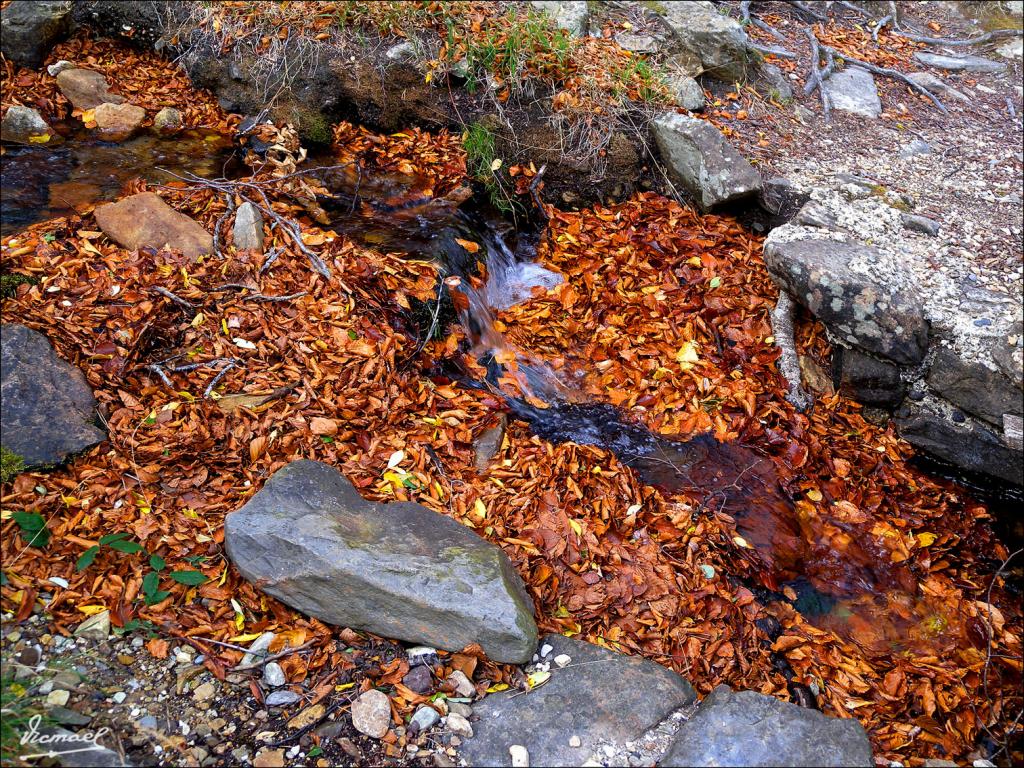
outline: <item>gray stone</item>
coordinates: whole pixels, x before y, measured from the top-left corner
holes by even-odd
[[[1003,63],[975,56],[948,56],[918,51],[914,53],[914,58],[923,64],[935,68],[950,71],[991,72],[1003,72],[1007,66]]]
[[[110,634],[110,617],[109,610],[104,610],[89,617],[79,624],[74,632],[74,636],[101,641],[106,640]]]
[[[926,397],[924,401],[905,403],[897,413],[897,426],[901,437],[920,450],[962,469],[998,478],[1019,486],[1024,484],[1024,456],[1021,451],[1008,445],[996,431],[981,421],[966,416],[959,424],[954,421],[952,406],[933,397]]]
[[[183,127],[184,123],[183,115],[179,110],[172,107],[163,107],[154,117],[154,121],[153,125],[154,129],[163,134],[169,134],[179,130]]]
[[[496,425],[485,430],[474,443],[475,461],[475,466],[478,472],[486,471],[490,463],[499,452],[503,442],[507,426],[507,417],[502,413]]]
[[[432,727],[440,721],[440,715],[434,708],[427,705],[422,705],[417,709],[410,722],[410,726],[415,726],[418,733],[419,732],[425,731]]]
[[[628,51],[642,53],[652,53],[658,50],[658,42],[654,37],[643,35],[638,35],[626,32],[620,32],[614,36],[615,42],[622,48]]]
[[[777,66],[770,64],[763,64],[760,68],[757,83],[759,90],[767,96],[783,103],[787,103],[793,100],[792,85],[787,76]]]
[[[406,63],[414,60],[416,55],[415,46],[409,41],[404,41],[391,47],[386,51],[385,55],[388,60],[399,63]]]
[[[262,682],[269,687],[279,687],[285,684],[287,681],[285,674],[281,666],[276,662],[268,662],[263,668]]]
[[[694,78],[687,75],[677,75],[669,80],[669,87],[678,105],[690,111],[702,111],[706,104],[704,90]]]
[[[665,4],[663,16],[673,31],[677,44],[700,59],[704,71],[711,76],[727,82],[743,81],[750,66],[747,47],[747,35],[736,20],[720,12],[716,6],[705,0],[693,0],[689,2],[672,2]]]
[[[558,27],[567,31],[573,36],[578,37],[586,36],[588,31],[589,12],[587,0],[532,0],[533,7],[549,15]]]
[[[839,337],[874,355],[902,365],[914,365],[922,360],[927,350],[928,326],[919,297],[911,291],[894,285],[882,275],[868,274],[852,271],[850,262],[872,263],[878,259],[876,250],[866,245],[823,239],[774,240],[770,235],[764,246],[765,263],[775,282],[795,297]]]
[[[7,111],[0,122],[0,138],[4,141],[23,144],[44,144],[58,142],[60,138],[45,121],[37,110],[19,105],[12,105]]]
[[[0,330],[0,436],[3,447],[22,458],[26,467],[39,467],[60,464],[70,456],[91,448],[104,440],[106,435],[96,424],[96,401],[82,372],[57,356],[46,337],[21,325],[4,324]]]
[[[125,101],[124,97],[111,93],[106,79],[101,73],[91,70],[74,68],[64,70],[58,73],[56,80],[58,87],[65,97],[69,99],[76,108],[84,110],[93,109],[103,103],[121,104]]]
[[[801,190],[788,179],[784,177],[773,177],[764,181],[761,190],[759,204],[770,216],[769,224],[772,228],[780,226],[791,221],[807,202],[810,194]]]
[[[57,727],[45,727],[40,729],[39,734],[50,738],[45,742],[45,751],[55,753],[55,759],[59,765],[69,768],[119,768],[132,765],[116,752],[97,743],[84,742],[81,737],[66,729]]]
[[[700,705],[696,713],[683,725],[662,761],[662,765],[693,766],[851,766],[871,768],[874,764],[870,743],[862,726],[854,719],[830,718],[815,710],[801,707],[752,691],[733,692],[726,686],[718,686]]]
[[[301,696],[293,691],[289,690],[278,690],[270,693],[265,700],[266,707],[281,707],[290,705],[299,701]]]
[[[159,196],[151,192],[144,192],[96,208],[94,214],[98,227],[109,237],[123,247],[132,250],[147,247],[157,250],[167,248],[180,251],[185,257],[194,258],[212,251],[212,236],[197,222],[167,205]]]
[[[840,384],[842,389],[853,398],[864,405],[891,408],[899,404],[903,399],[907,390],[907,385],[902,379],[899,367],[890,362],[879,360],[856,349],[838,347],[841,351],[841,365]]]
[[[390,701],[387,695],[377,689],[370,689],[359,696],[351,705],[351,715],[353,727],[361,733],[376,739],[382,739],[387,733],[391,723],[391,714]]]
[[[0,48],[5,58],[30,69],[38,69],[43,63],[51,48],[67,36],[71,29],[71,1],[53,2],[44,0],[20,1],[11,3],[0,12]]]
[[[965,103],[970,102],[970,98],[959,90],[951,86],[942,79],[934,74],[929,72],[916,72],[907,74],[908,78],[940,97],[946,96]]]
[[[75,65],[69,60],[62,59],[52,64],[47,66],[47,72],[50,76],[55,77],[62,71],[74,68]]]
[[[684,679],[668,669],[648,660],[627,656],[584,642],[552,634],[544,640],[551,644],[555,655],[568,654],[574,662],[564,669],[552,668],[549,681],[525,696],[512,691],[491,694],[475,705],[474,737],[463,743],[460,754],[470,765],[509,766],[509,746],[517,744],[526,747],[533,765],[554,766],[578,766],[601,743],[623,743],[637,738],[677,709],[693,702],[696,697],[694,690]],[[580,737],[581,747],[569,746],[569,735]]]
[[[880,116],[882,107],[875,82],[870,72],[858,67],[851,66],[834,73],[824,82],[825,95],[833,109],[872,119]]]
[[[934,237],[939,235],[941,226],[939,222],[927,217],[913,214],[903,213],[901,218],[904,228]]]
[[[263,218],[258,208],[250,202],[244,202],[237,208],[233,229],[233,237],[236,250],[250,250],[262,253],[264,246]]]
[[[898,155],[902,158],[909,158],[914,156],[932,154],[932,147],[925,141],[919,138],[915,138],[903,147]]]
[[[429,666],[413,666],[404,677],[402,681],[405,686],[417,693],[425,694],[431,691],[433,687],[433,679]]]
[[[937,351],[931,365],[927,379],[928,387],[938,395],[974,415],[997,427],[1003,427],[1005,414],[1020,416],[1024,413],[1024,394],[1019,383],[1013,381],[1000,370],[985,365],[974,357],[966,359],[948,347],[942,346]]]
[[[704,210],[757,193],[761,187],[761,179],[756,170],[730,145],[716,128],[706,121],[676,113],[665,113],[653,121],[652,127],[657,147],[672,179],[683,186]]]
[[[329,623],[455,651],[477,642],[494,661],[520,664],[531,659],[538,638],[532,603],[506,555],[454,520],[410,502],[384,504],[367,501],[339,471],[321,462],[294,461],[275,473],[260,492],[225,520],[225,545],[229,556],[245,577],[291,607]]]
[[[91,722],[92,717],[62,706],[52,706],[47,708],[47,715],[58,724],[75,727],[81,727],[87,725]]]
[[[1003,44],[996,49],[996,53],[1003,58],[1012,59],[1019,59],[1024,58],[1024,40],[1018,39],[1009,41]]]

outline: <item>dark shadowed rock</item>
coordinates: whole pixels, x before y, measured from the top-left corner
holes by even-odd
[[[212,251],[212,236],[200,225],[189,217],[174,210],[154,193],[147,192],[134,195],[117,202],[100,206],[93,212],[98,225],[104,233],[123,247],[134,250],[144,246],[155,249],[168,248],[180,251],[186,256],[194,258]]]
[[[61,1],[36,0],[30,1],[19,0],[11,3],[0,12],[0,48],[7,59],[31,69],[39,69],[52,47],[67,36],[71,28],[71,2],[67,0]]]
[[[106,79],[101,73],[91,70],[73,68],[60,71],[56,77],[58,87],[66,98],[77,108],[83,110],[92,109],[104,103],[119,104],[124,103],[124,97],[111,93]]]
[[[490,695],[473,706],[479,720],[473,723],[474,736],[463,743],[461,755],[471,766],[511,766],[509,747],[517,744],[527,749],[532,766],[579,766],[586,761],[600,741],[622,743],[637,738],[677,709],[695,701],[694,689],[679,675],[651,661],[627,656],[587,643],[556,635],[548,635],[542,643],[553,646],[546,659],[550,661],[564,653],[572,659],[564,669],[552,663],[550,681],[527,694],[511,691]],[[579,747],[569,745],[572,736],[579,737]]]
[[[927,396],[919,402],[906,402],[896,413],[896,422],[900,436],[919,449],[963,469],[1001,479],[1019,486],[1024,484],[1024,456],[1019,444],[1011,444],[1001,429],[991,427],[983,422],[962,414],[956,419],[950,404],[938,398]]]
[[[1010,379],[1003,371],[996,367],[990,367],[975,359],[965,359],[950,348],[943,346],[937,350],[927,378],[928,385],[932,391],[966,411],[998,427],[1003,427],[1005,414],[1024,416],[1024,396],[1020,384]],[[1006,346],[1002,339],[997,339],[1001,346]]]
[[[879,360],[854,348],[841,348],[841,369],[840,380],[843,391],[862,404],[879,407],[892,408],[902,401],[906,393],[907,385],[902,379],[899,367],[890,362]]]
[[[0,355],[0,423],[0,439],[4,448],[22,457],[26,467],[48,466],[61,463],[69,456],[88,449],[103,441],[107,435],[96,425],[96,401],[81,371],[58,357],[45,336],[24,326],[5,323],[0,331],[2,351]]]
[[[245,577],[291,607],[327,622],[444,649],[457,650],[478,642],[492,660],[519,664],[532,658],[538,638],[530,601],[506,554],[452,519],[410,502],[378,503],[365,500],[345,477],[325,463],[297,460],[278,471],[246,505],[226,518],[225,543],[229,556]]]
[[[706,121],[676,113],[665,113],[653,121],[652,128],[659,152],[673,180],[683,185],[704,210],[759,192],[762,180],[757,172],[726,140],[719,130]]]
[[[871,747],[864,729],[856,720],[830,718],[815,710],[800,707],[751,691],[734,692],[726,686],[718,686],[700,705],[696,713],[683,725],[661,763],[667,766],[845,766],[869,768],[874,765]]]
[[[870,270],[854,271],[851,262],[869,265],[881,260],[874,248],[858,243],[824,239],[774,239],[770,236],[764,246],[765,262],[774,280],[803,304],[840,338],[876,356],[904,365],[918,364],[927,352],[928,328],[921,302],[914,292],[898,285],[884,275]]]

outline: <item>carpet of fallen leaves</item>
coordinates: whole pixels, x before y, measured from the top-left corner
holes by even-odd
[[[859,718],[880,755],[910,763],[929,757],[966,758],[986,728],[998,735],[1020,708],[1021,610],[991,575],[1006,552],[987,532],[985,509],[907,467],[908,447],[890,431],[865,423],[855,403],[824,395],[809,415],[796,414],[783,398],[767,316],[776,295],[760,257],[760,242],[728,217],[698,215],[660,196],[645,193],[619,205],[552,215],[537,258],[567,276],[565,284],[501,315],[500,330],[574,382],[582,396],[613,403],[658,432],[683,438],[709,430],[721,439],[762,445],[773,457],[802,516],[816,518],[841,556],[856,529],[916,577],[918,602],[933,612],[907,632],[914,642],[894,649],[872,623],[816,626],[783,600],[766,603],[755,594],[759,562],[726,515],[695,514],[695,499],[646,487],[612,455],[591,446],[547,444],[513,421],[499,455],[481,475],[474,466],[473,440],[494,422],[501,397],[429,378],[421,371],[434,358],[457,353],[458,331],[422,347],[399,319],[410,299],[432,300],[438,278],[433,265],[362,247],[342,234],[319,228],[286,196],[274,201],[275,210],[302,220],[303,239],[332,269],[330,281],[315,275],[295,245],[276,229],[266,244],[283,252],[265,272],[261,256],[234,252],[192,263],[171,252],[128,252],[101,235],[90,212],[34,226],[2,241],[2,268],[40,279],[3,303],[3,322],[21,322],[48,335],[60,355],[82,369],[96,393],[111,439],[63,468],[21,474],[3,489],[3,509],[40,512],[52,537],[45,548],[26,548],[12,519],[3,520],[4,608],[22,619],[41,603],[57,632],[68,633],[85,615],[110,608],[115,627],[145,621],[158,633],[148,646],[158,656],[186,636],[207,654],[207,666],[220,676],[241,654],[205,643],[203,638],[244,644],[263,630],[279,632],[278,645],[304,648],[281,661],[290,681],[326,698],[352,662],[345,646],[370,643],[357,633],[304,618],[245,583],[223,555],[223,517],[249,499],[274,471],[295,458],[315,458],[339,467],[370,499],[412,499],[457,519],[505,549],[528,585],[542,629],[569,633],[672,666],[704,693],[721,681],[790,699],[778,660],[783,657],[828,714]],[[438,195],[463,183],[466,163],[456,137],[412,131],[387,138],[344,126],[337,130],[339,156],[360,158],[367,172],[410,172]],[[156,188],[155,192],[211,230],[227,209],[222,197],[205,188]],[[170,570],[201,570],[207,580],[198,586],[160,580],[168,595],[150,606],[140,596],[149,553],[161,556]],[[425,699],[400,684],[408,663],[398,656],[367,671],[360,684],[390,686],[397,718]],[[515,671],[466,654],[446,656],[446,669],[468,668],[481,688],[519,682]],[[103,536],[117,531],[142,544],[147,553],[104,549],[81,570],[77,559]],[[820,328],[806,325],[799,342],[816,357],[828,354]],[[221,368],[190,365],[222,358],[239,361],[203,396]],[[152,290],[163,288],[195,305],[191,310]],[[170,388],[148,367],[160,362],[174,386]]]

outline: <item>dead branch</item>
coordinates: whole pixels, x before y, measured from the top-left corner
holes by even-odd
[[[204,391],[204,398],[209,398],[213,390],[224,376],[228,373],[227,372],[239,364],[233,360],[228,360],[228,362],[207,386]]]
[[[803,30],[810,42],[812,51],[810,79],[805,87],[805,93],[813,92],[814,88],[818,87],[823,109],[823,116],[826,121],[830,121],[830,105],[829,100],[823,85],[824,78],[823,73],[820,67],[820,55],[819,42],[811,27],[807,26]]]
[[[546,170],[546,164],[543,164],[531,182],[529,189],[532,198],[544,220],[547,221],[548,217],[538,193],[538,186]]]
[[[776,56],[789,59],[798,59],[798,55],[784,48],[771,46],[762,45],[748,40],[747,47],[763,54]]]
[[[872,29],[872,39],[877,45],[878,41],[878,35],[882,28],[887,24],[895,21],[893,14],[890,14],[885,16],[876,23]]]
[[[770,314],[770,318],[775,344],[781,352],[778,362],[778,370],[788,384],[787,400],[800,411],[805,411],[814,402],[802,387],[799,360],[796,349],[794,327],[795,305],[791,296],[784,291],[780,291],[776,306]]]
[[[782,42],[786,42],[786,37],[781,33],[762,20],[752,15],[750,10],[751,0],[743,0],[740,5],[740,10],[742,17],[742,23],[746,25],[751,24],[766,32]]]
[[[194,310],[197,306],[182,298],[165,288],[157,286],[150,289],[153,291],[188,309]]]
[[[813,19],[824,23],[828,21],[828,17],[826,15],[819,13],[808,5],[806,2],[802,2],[799,0],[788,0],[788,4],[792,5],[796,9],[804,15]]]

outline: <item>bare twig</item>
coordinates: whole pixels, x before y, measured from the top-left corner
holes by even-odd
[[[954,46],[968,46],[977,45],[995,40],[1024,36],[1024,31],[1015,29],[1001,29],[992,31],[977,37],[961,40],[928,37],[904,32],[896,32],[901,36],[914,41],[931,45]]]
[[[204,398],[209,398],[214,389],[227,372],[239,364],[233,360],[228,360],[228,362],[207,386],[204,391]]]
[[[894,21],[894,16],[890,14],[880,19],[874,26],[871,33],[873,41],[877,44],[878,42],[878,35],[882,28],[887,24]]]
[[[830,105],[829,100],[824,88],[823,83],[824,79],[823,72],[820,67],[820,53],[819,42],[811,27],[804,27],[804,32],[810,42],[812,51],[810,79],[805,87],[805,93],[812,93],[815,87],[819,89],[823,110],[823,116],[826,121],[830,121]]]
[[[794,59],[800,58],[798,55],[782,47],[768,46],[753,42],[748,40],[747,47],[764,54],[777,56],[781,58]]]
[[[154,286],[151,290],[188,309],[195,309],[196,305],[178,296],[169,290],[160,286]]]
[[[529,189],[531,196],[545,222],[549,218],[546,212],[539,196],[538,189],[539,184],[546,170],[547,165],[543,164],[531,182]]]

